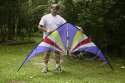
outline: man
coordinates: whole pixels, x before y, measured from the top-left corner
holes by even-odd
[[[57,14],[59,10],[59,5],[58,4],[54,4],[51,6],[50,13],[48,14],[43,16],[40,21],[38,27],[39,30],[42,31],[43,31],[43,38],[44,38],[50,33],[57,28],[66,22],[65,19],[64,20],[61,16],[57,15]],[[49,52],[46,52],[44,56],[44,59],[43,72],[46,72],[44,73],[48,72],[48,66],[49,56]],[[58,52],[54,52],[56,53],[55,57],[56,63],[56,70],[57,70],[61,71],[60,60],[60,53]]]

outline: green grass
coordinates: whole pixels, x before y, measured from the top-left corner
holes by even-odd
[[[49,65],[49,71],[48,73],[44,73],[41,71],[43,59],[43,54],[40,54],[32,58],[28,63],[23,66],[21,70],[17,72],[17,70],[27,56],[38,43],[40,41],[38,40],[39,41],[33,44],[17,45],[0,45],[0,83],[125,83],[125,69],[120,67],[125,66],[125,60],[121,59],[110,59],[110,61],[114,69],[114,71],[111,70],[108,65],[104,64],[103,63],[101,60],[86,61],[72,58],[66,58],[61,64],[63,67],[64,72],[60,73],[53,70],[55,67],[55,62],[52,60],[50,60]]]

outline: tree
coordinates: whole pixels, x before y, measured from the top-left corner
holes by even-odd
[[[0,29],[0,41],[3,42],[10,40],[14,41],[17,40],[17,36],[21,35],[23,40],[24,38],[24,36],[28,34],[29,38],[30,41],[30,35],[31,31],[33,31],[36,29],[33,27],[36,27],[38,23],[38,19],[39,21],[41,17],[44,13],[47,8],[45,7],[48,7],[48,0],[15,0],[9,1],[11,0],[7,0],[5,1],[0,1],[0,11],[1,9],[0,15],[0,19],[1,17],[0,22],[1,22]]]
[[[1,37],[0,36],[1,42],[5,42],[7,40],[5,39],[12,40],[14,39],[15,30],[16,24],[15,26],[15,21],[17,25],[17,19],[19,10],[18,9],[19,5],[17,0],[12,0],[14,1],[5,0],[7,1],[1,1],[0,5],[1,3],[0,7],[1,13],[0,12],[1,20],[1,24],[0,28],[1,32],[0,31]]]

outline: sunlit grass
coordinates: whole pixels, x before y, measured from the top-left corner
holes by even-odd
[[[55,64],[54,60],[50,60],[49,65],[49,71],[48,73],[44,73],[41,71],[43,59],[43,54],[40,54],[32,58],[27,64],[23,66],[21,70],[17,72],[17,71],[19,67],[27,56],[38,43],[40,41],[38,40],[39,41],[33,44],[17,45],[0,45],[0,83],[125,83],[125,68],[120,68],[123,66],[125,66],[125,60],[119,59],[121,60],[114,59],[116,60],[112,60],[112,58],[110,61],[114,69],[114,71],[111,70],[108,65],[104,64],[103,63],[101,60],[86,61],[72,58],[65,58],[61,64],[63,67],[64,71],[61,73],[54,71],[55,65]]]

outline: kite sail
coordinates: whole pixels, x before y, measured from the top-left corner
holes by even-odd
[[[71,55],[69,54],[74,53],[80,51],[88,52],[98,56],[99,57],[105,62],[113,69],[108,60],[107,59],[97,47],[85,34],[76,27],[69,23],[65,23],[62,25],[47,36],[43,39],[39,45],[32,51],[22,64],[19,69],[28,61],[34,56],[39,53],[45,52],[48,51],[57,51],[66,55]]]

